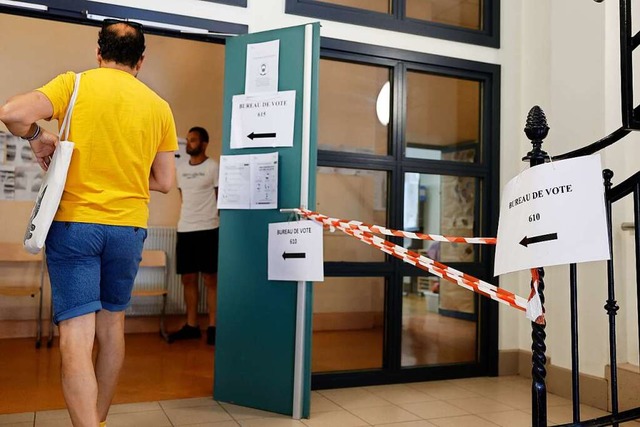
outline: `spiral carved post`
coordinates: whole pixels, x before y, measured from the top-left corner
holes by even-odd
[[[616,330],[616,319],[617,313],[620,308],[616,301],[615,291],[613,255],[612,228],[612,203],[608,196],[606,199],[606,211],[607,225],[609,232],[610,258],[607,262],[607,271],[608,297],[604,307],[609,318],[609,343],[610,371],[611,409],[612,415],[617,415],[619,411],[618,388],[617,363]],[[612,179],[614,175],[613,171],[609,169],[604,169],[603,174],[605,190],[608,195],[612,188]],[[612,425],[619,426],[618,422]]]
[[[546,323],[543,316],[535,322],[531,322],[532,326],[532,427],[547,427],[546,378],[546,347],[545,340],[546,336],[545,329]],[[549,128],[543,111],[539,106],[535,106],[529,111],[524,132],[531,141],[533,148],[522,160],[529,161],[531,167],[545,163],[549,156],[542,148],[543,139],[548,135]],[[538,278],[538,291],[544,312],[544,268],[537,268]],[[533,279],[531,285],[532,289],[534,285]]]

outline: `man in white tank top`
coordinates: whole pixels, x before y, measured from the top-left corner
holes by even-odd
[[[207,332],[207,344],[215,346],[215,321],[217,298],[218,236],[219,220],[217,206],[218,174],[218,163],[205,155],[209,140],[209,136],[206,130],[200,127],[194,127],[189,130],[187,137],[186,150],[190,160],[178,166],[176,175],[182,201],[180,216],[177,229],[177,240],[176,257],[177,273],[181,275],[187,314],[186,324],[178,331],[169,335],[169,342],[187,339],[198,339],[202,336],[198,322],[198,305],[199,297],[198,282],[201,274],[207,290],[207,302],[209,317]]]

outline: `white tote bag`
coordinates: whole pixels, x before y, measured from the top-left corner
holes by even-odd
[[[79,88],[81,74],[76,74],[74,90],[59,133],[59,142],[55,150],[41,186],[34,206],[31,215],[24,238],[24,246],[27,251],[34,254],[38,253],[43,247],[50,227],[56,214],[65,185],[74,146],[73,142],[67,140],[68,138],[71,116]]]

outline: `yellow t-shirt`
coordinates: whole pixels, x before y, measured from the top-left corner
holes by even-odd
[[[157,152],[178,150],[177,137],[173,115],[167,102],[132,75],[120,70],[108,68],[97,68],[82,73],[78,95],[72,115],[68,140],[73,141],[75,145],[64,191],[55,220],[113,225],[135,226],[146,228],[148,219],[149,181],[151,166]],[[39,89],[52,103],[54,111],[52,117],[62,124],[74,87],[75,73],[70,72],[60,75]]]

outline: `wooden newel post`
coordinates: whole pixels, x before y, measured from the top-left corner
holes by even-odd
[[[546,324],[543,316],[541,322],[531,322],[532,328],[532,427],[547,427],[546,377],[546,347],[545,340],[546,336],[545,329]],[[539,106],[535,106],[529,111],[524,132],[531,141],[533,148],[522,160],[529,162],[531,167],[543,164],[549,159],[549,155],[541,149],[544,138],[548,135],[549,129],[544,112]],[[544,268],[537,268],[538,278],[538,292],[544,313]],[[533,289],[534,284],[532,279],[531,285]]]

